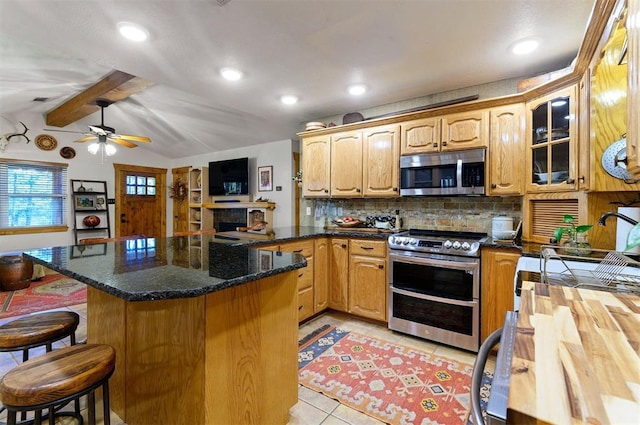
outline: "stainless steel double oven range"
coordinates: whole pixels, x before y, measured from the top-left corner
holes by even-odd
[[[480,340],[480,246],[487,237],[487,233],[439,231],[414,229],[389,236],[389,328],[395,330],[471,351],[478,351]]]

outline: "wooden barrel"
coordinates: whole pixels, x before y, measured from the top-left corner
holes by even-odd
[[[0,291],[10,291],[28,288],[32,279],[33,271],[33,263],[23,258],[23,255],[10,255],[0,257]]]

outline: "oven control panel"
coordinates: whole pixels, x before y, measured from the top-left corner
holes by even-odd
[[[388,241],[390,249],[429,252],[469,256],[477,256],[480,246],[480,242],[476,241],[457,240],[453,239],[437,240],[432,240],[417,238],[409,236],[398,236],[394,235],[389,237]]]

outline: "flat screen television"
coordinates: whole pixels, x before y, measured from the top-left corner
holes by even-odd
[[[248,185],[249,183],[248,158],[240,158],[236,159],[226,160],[221,161],[209,162],[209,196],[222,196],[245,195],[249,193]]]

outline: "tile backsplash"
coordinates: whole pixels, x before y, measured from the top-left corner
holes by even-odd
[[[366,216],[393,216],[398,209],[402,224],[402,228],[418,228],[440,230],[468,231],[490,233],[492,224],[492,218],[498,215],[505,215],[513,218],[514,226],[522,219],[522,197],[403,197],[391,199],[322,199],[314,200],[310,199],[302,200],[301,204],[303,213],[310,206],[312,215],[301,214],[301,225],[313,226],[315,221],[315,213],[321,214],[327,210],[329,220],[337,216],[352,216],[364,220]]]

